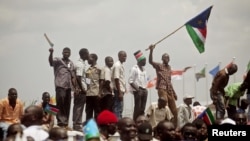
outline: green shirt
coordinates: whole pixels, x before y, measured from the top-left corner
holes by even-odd
[[[238,83],[234,83],[230,85],[225,88],[225,96],[229,98],[229,104],[235,106],[237,106],[238,98],[239,98],[244,95],[245,91],[239,91],[240,85],[243,83],[239,82],[236,82]]]

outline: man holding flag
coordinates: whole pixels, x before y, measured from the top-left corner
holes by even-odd
[[[156,84],[156,88],[158,92],[158,96],[161,97],[165,97],[165,98],[170,109],[174,116],[174,118],[173,122],[176,127],[177,124],[177,110],[175,101],[177,100],[177,96],[174,90],[171,80],[171,67],[169,64],[169,55],[166,53],[165,52],[162,56],[162,63],[158,63],[153,61],[153,51],[155,47],[155,45],[150,45],[149,47],[150,51],[149,58],[149,63],[153,66],[156,71],[157,79]]]

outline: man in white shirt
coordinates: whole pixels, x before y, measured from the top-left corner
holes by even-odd
[[[106,57],[105,58],[105,65],[102,69],[101,71],[100,82],[100,90],[101,96],[100,105],[101,111],[106,110],[113,111],[113,105],[114,101],[113,90],[112,73],[113,66],[114,62],[112,57],[108,56]]]
[[[187,95],[183,97],[183,102],[185,103],[183,103],[178,107],[178,111],[177,126],[178,128],[182,128],[186,123],[191,123],[194,119],[194,113],[193,115],[191,104],[192,104],[192,100],[194,97],[190,95]]]
[[[164,120],[168,121],[172,121],[173,119],[173,115],[168,106],[167,107],[167,102],[165,98],[166,97],[159,97],[158,102],[152,103],[149,107],[146,112],[146,114],[149,119],[149,121],[153,128],[155,128],[159,122]]]
[[[148,92],[146,88],[147,84],[147,75],[146,71],[144,67],[146,64],[146,59],[145,57],[140,50],[136,52],[135,51],[134,55],[137,61],[137,64],[133,66],[131,70],[130,71],[128,82],[132,88],[133,93],[134,97],[134,107],[133,120],[135,121],[139,115],[144,115],[144,112],[147,101]]]
[[[73,129],[78,131],[82,131],[82,116],[84,107],[86,100],[86,92],[87,88],[86,81],[86,60],[88,60],[89,53],[88,49],[84,48],[82,48],[81,50],[80,48],[79,54],[80,58],[79,59],[76,63],[76,77],[78,86],[80,91],[74,93],[74,97],[73,114],[73,119],[72,117],[73,123]]]
[[[113,111],[116,115],[118,119],[120,119],[122,118],[123,106],[123,97],[125,93],[126,89],[125,74],[125,72],[123,64],[126,61],[127,55],[125,51],[119,51],[118,56],[119,60],[114,64],[112,76],[114,80],[114,95],[115,93],[114,100],[114,104]]]

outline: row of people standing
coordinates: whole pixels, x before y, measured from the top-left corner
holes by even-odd
[[[134,96],[134,101],[135,101],[133,117],[134,120],[140,115],[144,114],[148,92],[146,88],[147,84],[147,74],[144,67],[146,64],[146,58],[140,50],[134,53],[137,62],[138,63],[131,68],[128,78],[125,78],[125,70],[123,64],[126,60],[127,55],[125,51],[120,51],[118,54],[118,61],[114,63],[113,58],[108,55],[105,59],[105,65],[104,69],[97,65],[98,56],[93,53],[89,54],[88,49],[82,49],[79,51],[80,59],[75,64],[69,59],[70,55],[70,48],[64,48],[62,53],[63,57],[59,58],[57,57],[53,58],[53,48],[50,48],[49,63],[54,68],[55,86],[57,106],[59,109],[57,116],[58,126],[67,127],[69,118],[71,94],[71,91],[74,91],[74,97],[75,95],[73,110],[73,128],[77,129],[81,129],[82,117],[82,113],[85,101],[86,101],[86,121],[94,117],[96,118],[102,107],[102,110],[106,108],[113,111],[119,119],[122,118],[123,106],[123,98],[126,91],[126,82],[127,80]],[[174,116],[174,124],[177,125],[177,113],[176,104],[177,96],[171,83],[171,68],[169,64],[169,55],[166,53],[162,55],[162,63],[153,62],[153,50],[155,46],[150,45],[149,62],[156,70],[157,78],[156,88],[158,91],[158,96],[163,97],[167,100],[167,104]],[[86,69],[86,60],[90,66]],[[100,103],[100,96],[102,100]]]
[[[105,62],[106,66],[102,69],[97,63],[98,57],[95,53],[89,53],[88,49],[84,48],[79,51],[80,58],[79,58],[78,62],[74,64],[69,58],[70,56],[70,48],[65,47],[62,52],[63,56],[62,58],[54,57],[53,59],[53,48],[48,49],[50,50],[49,60],[50,66],[54,67],[55,86],[57,106],[59,110],[56,117],[58,126],[63,127],[68,127],[71,99],[71,91],[74,91],[73,121],[73,129],[78,130],[82,130],[82,115],[85,103],[86,103],[85,111],[86,113],[86,121],[92,118],[96,118],[101,109],[108,109],[114,111],[118,117],[122,117],[123,107],[123,97],[126,89],[125,84],[125,72],[123,64],[126,60],[127,55],[125,51],[119,51],[118,56],[119,60],[115,63],[113,62],[113,58],[109,56],[105,58]],[[89,67],[87,68],[86,61],[88,61]],[[100,98],[102,100],[100,103]]]

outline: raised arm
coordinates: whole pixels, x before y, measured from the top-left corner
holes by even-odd
[[[49,53],[49,58],[48,58],[50,66],[53,66],[53,50],[54,52],[53,48],[51,48],[49,49],[50,55]]]
[[[150,51],[149,56],[149,63],[152,65],[154,65],[153,58],[153,50],[155,47],[155,45],[150,45],[149,47]]]

